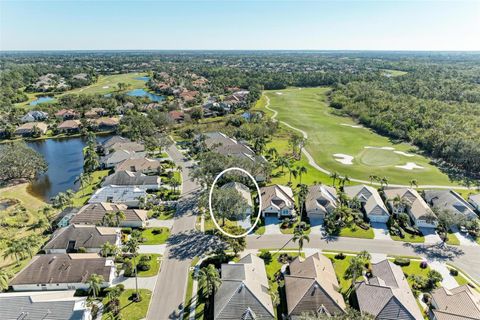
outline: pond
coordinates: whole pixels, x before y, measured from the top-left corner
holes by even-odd
[[[30,103],[31,106],[35,106],[39,104],[51,102],[55,101],[55,98],[47,96],[44,96],[40,97],[36,97],[38,98]]]
[[[137,80],[145,81],[146,82],[150,80],[150,77],[146,76],[143,76],[135,78]]]
[[[27,145],[43,155],[48,165],[48,169],[46,173],[40,176],[28,186],[29,193],[46,201],[50,201],[51,198],[60,192],[64,192],[69,189],[77,190],[78,186],[75,182],[76,178],[83,172],[83,149],[87,143],[85,137],[72,137],[70,138],[47,139],[27,142]],[[97,142],[102,142],[109,138],[110,135],[97,136]]]
[[[129,96],[140,97],[147,97],[152,101],[157,102],[162,101],[164,100],[164,96],[151,93],[143,89],[135,89],[133,90],[132,90],[127,93]]]

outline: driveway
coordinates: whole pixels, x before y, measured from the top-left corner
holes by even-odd
[[[265,217],[265,233],[263,234],[267,235],[282,234],[280,230],[280,220],[276,217]]]
[[[376,222],[371,222],[371,226],[374,232],[374,239],[388,240],[393,241],[393,239],[391,239],[388,228],[386,223]]]
[[[134,289],[136,288],[135,281],[135,277],[125,277],[122,273],[119,277],[115,277],[112,282],[113,285],[122,284],[124,285],[126,289]],[[141,289],[147,289],[151,291],[155,288],[155,283],[157,276],[153,276],[151,277],[138,277],[138,288]]]
[[[438,234],[436,233],[435,229],[431,228],[419,228],[422,233],[424,236],[425,240],[425,244],[436,244],[442,241]]]
[[[159,220],[154,218],[147,220],[147,226],[150,227],[165,227],[171,229],[174,223],[174,219],[163,220]]]
[[[324,219],[322,218],[310,218],[311,232],[311,234],[323,235],[324,231],[324,225],[323,227],[324,221]]]
[[[452,289],[458,286],[458,284],[454,277],[451,275],[449,270],[444,262],[436,261],[428,261],[430,268],[437,271],[441,274],[443,278],[442,283],[442,287],[444,287],[447,289]]]
[[[139,253],[144,254],[159,254],[164,255],[166,248],[166,244],[161,244],[163,245],[140,245],[139,248]]]
[[[453,231],[455,235],[458,239],[460,243],[460,245],[469,246],[478,246],[478,244],[472,237],[465,233],[461,233],[458,229],[457,227],[452,227],[452,231]]]

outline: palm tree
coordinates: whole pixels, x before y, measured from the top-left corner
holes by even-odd
[[[299,184],[297,185],[298,189],[298,194],[299,206],[300,214],[304,213],[303,212],[303,209],[306,197],[308,193],[308,186],[304,184]]]
[[[292,165],[289,165],[287,168],[289,172],[289,183],[291,184],[292,176],[292,174],[294,178],[296,178],[298,173],[296,169],[294,169]]]
[[[272,147],[273,148],[269,148],[266,152],[268,156],[269,156],[275,161],[278,155],[278,150],[277,152],[276,148]]]
[[[118,210],[114,213],[116,220],[116,225],[117,227],[120,226],[120,222],[126,219],[126,216],[124,212],[120,210]]]
[[[284,173],[284,168],[289,165],[289,163],[288,159],[284,156],[280,156],[276,159],[275,164],[278,166],[276,167],[281,167],[281,172]]]
[[[23,239],[18,240],[19,245],[23,247],[24,252],[28,252],[31,259],[33,257],[32,250],[40,245],[40,240],[37,235],[30,235],[30,236],[22,238]]]
[[[114,226],[116,217],[116,213],[112,211],[107,211],[109,212],[106,212],[102,219],[102,224],[105,226]]]
[[[120,298],[122,291],[120,287],[116,286],[108,289],[107,297],[109,300],[108,307],[109,311],[113,314],[115,320],[118,316],[120,312]]]
[[[173,191],[176,192],[177,188],[178,187],[182,184],[175,178],[172,178],[170,182],[170,184],[173,188]]]
[[[297,166],[297,168],[296,169],[299,176],[299,183],[302,184],[302,176],[303,174],[307,174],[307,170],[308,171],[306,167],[304,166]]]
[[[4,290],[8,289],[8,282],[11,275],[10,273],[4,270],[0,270],[0,292]]]
[[[416,188],[418,188],[418,183],[416,179],[413,179],[409,181],[410,186],[412,189],[415,184]]]
[[[134,301],[140,301],[140,297],[138,289],[138,280],[137,265],[135,259],[138,254],[139,247],[139,243],[137,238],[133,237],[130,237],[130,238],[125,245],[125,249],[126,247],[128,254],[129,252],[132,256],[133,263],[135,270],[135,279],[136,295]]]
[[[295,229],[294,234],[293,241],[296,242],[298,241],[299,249],[299,257],[302,249],[305,241],[308,242],[310,241],[309,237],[302,228],[296,228],[296,231]]]
[[[210,298],[214,296],[216,291],[221,285],[221,279],[217,270],[213,264],[209,264],[208,266],[201,269],[198,274],[198,278],[199,286],[202,290],[203,294],[208,302],[210,302]]]
[[[94,298],[95,299],[98,295],[100,291],[100,286],[104,281],[103,275],[91,274],[87,282],[89,286],[89,294],[92,294]]]
[[[380,179],[380,181],[381,187],[386,186],[388,186],[388,179],[385,175],[384,177]]]
[[[339,179],[340,176],[339,175],[337,172],[333,172],[330,174],[330,178],[332,178],[332,185],[335,186],[335,183],[337,179]]]
[[[371,175],[369,176],[370,182],[373,186],[373,181],[376,181],[377,180],[377,176],[373,175]]]
[[[20,261],[20,259],[23,259],[25,252],[25,247],[21,245],[21,243],[17,241],[11,240],[9,240],[7,246],[7,247],[4,252],[3,257],[5,258],[13,256],[15,257],[17,265],[19,265]]]
[[[89,175],[85,174],[86,173],[82,173],[76,178],[75,182],[79,182],[80,184],[80,188],[82,191],[82,197],[84,194],[84,187],[89,183],[90,179]]]
[[[345,185],[345,184],[350,182],[350,180],[348,176],[348,175],[343,176],[345,177],[340,177],[339,179],[339,183],[343,188]]]
[[[104,257],[105,257],[117,254],[116,253],[118,248],[117,247],[115,244],[112,244],[108,241],[102,245],[101,251],[101,255]]]

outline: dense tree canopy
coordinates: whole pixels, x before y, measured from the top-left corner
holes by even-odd
[[[18,179],[31,179],[47,170],[47,164],[41,155],[37,152],[29,147],[24,143],[15,143],[0,144],[0,182],[7,182]]]

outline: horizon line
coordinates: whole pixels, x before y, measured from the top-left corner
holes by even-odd
[[[112,52],[139,52],[143,51],[148,52],[159,52],[163,51],[172,52],[204,52],[208,51],[215,52],[426,52],[449,53],[480,53],[480,49],[472,50],[456,50],[434,49],[10,49],[4,50],[0,49],[0,53],[27,52],[99,52],[103,51]]]

